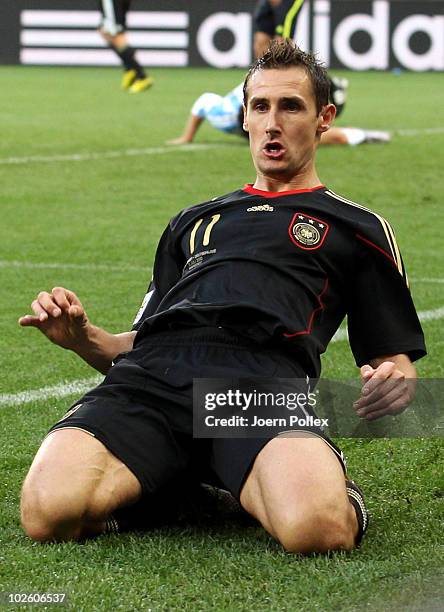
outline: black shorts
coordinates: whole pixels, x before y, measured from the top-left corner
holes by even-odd
[[[50,431],[65,428],[77,428],[91,433],[133,472],[141,484],[144,495],[152,494],[181,474],[193,475],[195,479],[228,489],[238,498],[242,487],[256,456],[271,438],[223,438],[203,439],[193,438],[193,378],[306,378],[301,368],[291,362],[289,357],[275,350],[266,349],[227,330],[218,328],[193,328],[180,331],[157,333],[143,339],[132,351],[120,355],[102,383],[79,400]],[[345,468],[341,451],[320,431],[315,434],[325,439]]]
[[[273,11],[272,7],[267,0],[259,0],[256,5],[253,15],[253,23],[254,31],[264,32],[265,33],[272,37],[275,35],[275,23]]]
[[[253,24],[255,32],[259,31],[267,34],[271,37],[278,35],[283,36],[285,24],[288,31],[284,36],[288,38],[293,38],[296,24],[296,20],[304,0],[283,0],[278,6],[273,7],[268,0],[259,0],[256,5],[253,16]]]
[[[126,30],[126,16],[129,9],[131,0],[99,0],[99,7],[102,13],[102,20],[100,26],[103,31],[112,36],[113,36]]]

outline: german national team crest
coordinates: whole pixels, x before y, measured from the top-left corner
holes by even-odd
[[[326,237],[329,230],[329,226],[326,222],[301,212],[297,212],[294,216],[289,227],[289,235],[293,243],[300,248],[307,250],[314,250],[321,247]]]

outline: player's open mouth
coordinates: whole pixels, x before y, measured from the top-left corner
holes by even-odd
[[[278,159],[282,157],[285,153],[285,149],[281,143],[276,141],[272,141],[265,144],[263,150],[265,155],[269,158],[274,159]]]

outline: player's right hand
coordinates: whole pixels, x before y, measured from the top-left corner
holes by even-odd
[[[26,315],[18,319],[19,324],[24,327],[36,327],[52,342],[64,348],[74,350],[87,339],[90,324],[82,304],[75,293],[62,287],[54,287],[51,292],[40,292],[31,305],[34,315]]]

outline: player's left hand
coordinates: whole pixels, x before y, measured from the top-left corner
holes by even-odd
[[[384,361],[376,369],[367,364],[361,367],[361,376],[363,385],[361,391],[361,396],[354,404],[354,408],[358,416],[369,421],[379,418],[386,415],[395,415],[405,410],[412,398],[411,389],[406,378],[404,373],[398,368],[394,362],[388,361]]]
[[[189,144],[193,141],[191,140],[186,138],[182,136],[174,139],[168,140],[167,140],[165,144],[170,145],[182,145]]]

